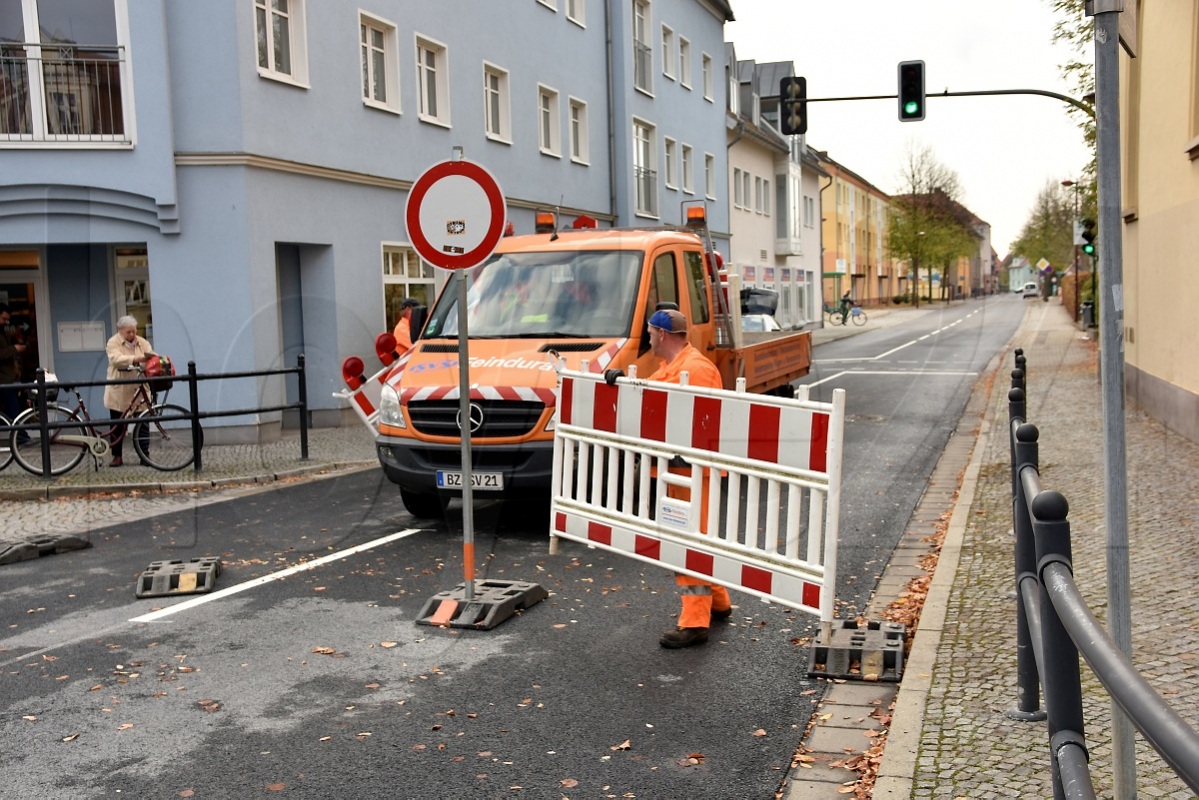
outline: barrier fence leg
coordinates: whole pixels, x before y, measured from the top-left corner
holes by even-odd
[[[189,402],[192,415],[191,419],[193,455],[193,471],[198,472],[202,469],[201,438],[199,417],[198,392],[195,361],[193,360],[188,362],[187,370],[188,374],[187,379],[188,384]]]
[[[309,456],[308,429],[308,412],[305,357],[302,352],[297,357],[298,379],[298,391],[300,423],[301,460],[308,460]]]

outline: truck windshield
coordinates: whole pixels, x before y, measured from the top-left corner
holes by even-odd
[[[468,332],[471,337],[509,338],[528,337],[561,338],[598,338],[628,335],[635,307],[644,253],[636,251],[558,251],[499,254],[468,274]],[[430,313],[422,338],[457,336],[458,331],[457,288],[453,282],[448,284]]]

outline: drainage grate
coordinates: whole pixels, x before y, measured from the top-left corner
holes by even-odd
[[[150,564],[137,578],[136,594],[137,598],[203,593],[213,591],[215,581],[221,570],[221,561],[215,557],[205,557],[186,560],[155,561]]]

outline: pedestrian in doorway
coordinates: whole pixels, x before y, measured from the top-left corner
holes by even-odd
[[[27,346],[21,340],[16,329],[11,324],[11,311],[7,304],[0,303],[0,411],[11,423],[21,410],[18,389],[11,389],[8,385],[20,382],[20,357],[26,352]],[[28,440],[28,433],[23,433],[19,435],[22,440]]]

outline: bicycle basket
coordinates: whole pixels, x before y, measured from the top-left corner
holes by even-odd
[[[169,356],[159,355],[152,355],[145,361],[144,372],[145,376],[150,379],[148,384],[152,392],[160,393],[168,391],[173,385],[173,377],[177,374]]]
[[[46,396],[47,402],[56,402],[59,394],[58,380],[55,374],[48,371],[44,373],[46,384],[55,384],[46,388]],[[38,389],[32,388],[27,391],[30,402],[35,404],[37,403]]]

